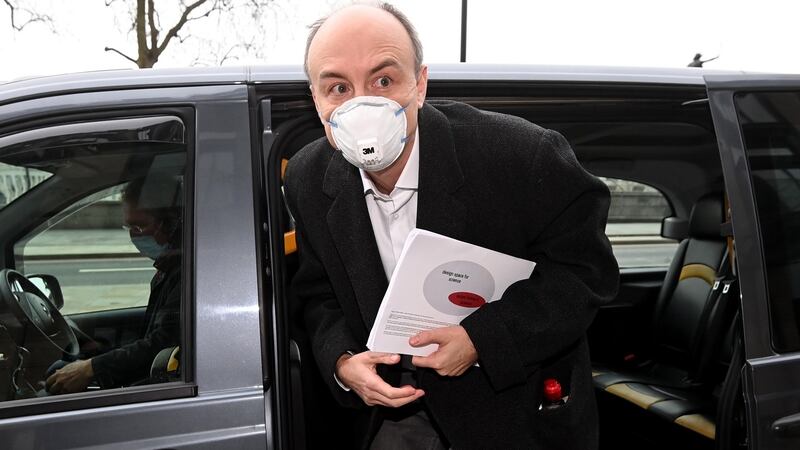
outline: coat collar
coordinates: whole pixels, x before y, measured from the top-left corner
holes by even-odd
[[[331,159],[326,171],[323,183],[323,192],[333,200],[327,214],[328,227],[353,289],[365,326],[369,329],[373,323],[388,283],[384,272],[363,193],[363,187],[359,171],[351,165],[337,152]],[[449,122],[446,116],[431,106],[425,104],[419,114],[419,181],[417,227],[443,234],[458,239],[464,239],[467,219],[463,203],[453,195],[463,184],[464,178],[456,155],[454,142]]]

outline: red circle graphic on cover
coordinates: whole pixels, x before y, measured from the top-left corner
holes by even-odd
[[[458,306],[472,308],[479,307],[486,303],[484,298],[476,294],[468,292],[454,292],[448,296],[448,299],[454,304]]]
[[[495,280],[487,269],[475,262],[463,260],[456,260],[439,265],[427,275],[423,284],[423,294],[428,303],[439,312],[455,316],[463,316],[467,315],[492,299],[495,287]]]

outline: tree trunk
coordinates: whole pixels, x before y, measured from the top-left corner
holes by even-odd
[[[138,57],[136,62],[139,68],[152,68],[157,60],[153,58],[152,51],[147,44],[147,8],[146,0],[137,0],[136,25],[136,29],[138,52]]]

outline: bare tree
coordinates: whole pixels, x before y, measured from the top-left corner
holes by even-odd
[[[22,4],[17,0],[3,0],[4,3],[8,8],[10,16],[10,23],[12,28],[17,31],[21,31],[27,26],[34,23],[52,24],[52,20],[48,15],[40,13]]]
[[[208,0],[180,1],[179,16],[168,28],[162,25],[160,15],[154,0],[135,0],[135,5],[129,0],[105,0],[106,7],[121,1],[129,5],[131,14],[131,31],[135,32],[136,37],[137,53],[135,58],[116,48],[110,47],[105,47],[106,51],[114,52],[141,68],[151,68],[158,62],[159,58],[172,42],[178,41],[182,42],[189,36],[185,32],[191,22],[215,16],[231,15],[243,9],[247,9],[247,16],[257,25],[266,11],[274,5],[275,0]],[[222,60],[233,59],[232,53],[235,49],[242,48],[248,49],[253,47],[250,42],[243,42],[232,45],[229,50],[223,53]]]

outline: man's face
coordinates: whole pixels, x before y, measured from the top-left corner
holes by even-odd
[[[162,229],[164,224],[146,210],[137,208],[136,206],[127,202],[123,202],[123,221],[130,234],[131,238],[139,236],[152,236],[159,245],[167,243],[167,236]]]
[[[418,109],[422,107],[425,98],[427,85],[427,68],[423,66],[419,74],[415,73],[415,59],[411,40],[401,23],[388,13],[377,8],[364,6],[352,6],[332,15],[319,30],[308,51],[308,65],[312,96],[323,123],[328,140],[335,147],[328,120],[335,109],[350,98],[361,96],[382,96],[393,100],[406,108],[408,142],[405,147],[406,152],[412,146],[417,125]]]

